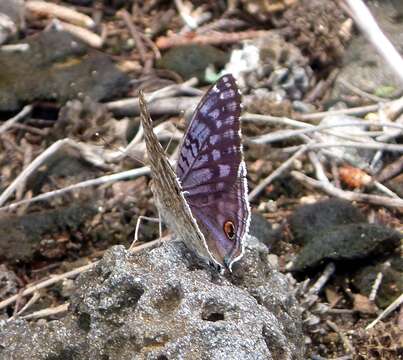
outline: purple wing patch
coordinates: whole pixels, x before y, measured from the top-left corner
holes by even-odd
[[[216,262],[230,269],[233,263],[241,257],[243,252],[243,239],[248,230],[250,215],[250,211],[247,196],[246,167],[243,161],[240,131],[241,97],[234,79],[231,75],[224,75],[210,88],[197,107],[185,136],[179,156],[176,172],[181,184],[186,199],[197,222],[205,236],[208,249]]]

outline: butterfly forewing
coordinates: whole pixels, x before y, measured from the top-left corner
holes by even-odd
[[[221,264],[230,268],[233,262],[242,256],[243,246],[243,240],[249,226],[250,212],[247,197],[246,166],[243,162],[240,131],[241,97],[234,79],[231,75],[225,75],[207,92],[196,109],[189,127],[185,135],[178,161],[177,174],[182,186],[184,194],[194,216],[206,239],[208,248],[215,260]]]
[[[205,194],[219,192],[234,184],[242,157],[241,148],[241,140],[239,134],[241,106],[241,98],[234,78],[230,75],[225,75],[213,86],[209,90],[202,99],[195,112],[184,138],[177,165],[177,175],[186,194],[190,196],[204,196]]]

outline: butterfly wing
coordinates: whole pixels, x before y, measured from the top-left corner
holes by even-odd
[[[231,75],[224,75],[209,90],[203,98],[197,108],[184,138],[177,165],[177,174],[182,186],[185,197],[195,218],[205,237],[208,249],[215,261],[224,266],[231,268],[232,263],[242,256],[244,236],[247,232],[250,218],[250,212],[247,195],[246,169],[242,154],[240,131],[241,97],[234,79]]]

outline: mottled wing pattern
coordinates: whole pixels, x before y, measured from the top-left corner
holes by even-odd
[[[240,123],[239,119],[241,112],[241,97],[234,79],[231,75],[225,75],[217,81],[215,85],[210,88],[197,107],[183,141],[177,165],[176,173],[181,182],[183,190],[194,199],[198,196],[203,197],[207,194],[223,191],[227,186],[235,183],[239,165],[242,159],[241,146],[241,140],[239,135]]]
[[[250,218],[250,211],[247,196],[246,168],[243,160],[240,131],[241,97],[234,79],[231,75],[224,75],[204,96],[197,108],[184,138],[177,166],[177,174],[183,189],[184,195],[197,222],[205,237],[208,249],[215,261],[231,270],[232,263],[243,255],[243,239],[248,230]]]

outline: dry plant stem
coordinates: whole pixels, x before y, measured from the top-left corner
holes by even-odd
[[[346,88],[352,92],[360,96],[360,97],[368,99],[374,102],[384,102],[388,100],[369,93],[368,93],[353,85],[346,80],[341,78],[339,78],[338,80],[337,78],[337,82],[341,84]]]
[[[147,166],[136,169],[132,169],[127,171],[121,172],[115,174],[107,175],[97,178],[88,180],[68,186],[64,188],[48,192],[34,197],[30,199],[22,200],[0,208],[0,212],[1,211],[11,210],[21,205],[49,199],[53,197],[61,195],[77,189],[106,184],[122,180],[130,179],[150,174],[150,170],[148,166]]]
[[[70,304],[66,303],[55,307],[43,309],[27,315],[21,317],[21,318],[26,320],[31,319],[35,319],[47,317],[56,315],[61,314],[67,312]]]
[[[326,80],[322,80],[318,82],[316,86],[310,91],[308,93],[304,98],[304,101],[308,103],[312,103],[317,99],[320,97],[322,98],[326,92],[332,85],[333,83],[340,71],[340,69],[334,69],[329,75]]]
[[[379,289],[382,282],[383,277],[383,273],[382,272],[378,272],[377,276],[372,287],[369,297],[370,302],[374,302]]]
[[[25,7],[28,11],[41,16],[46,16],[50,18],[58,18],[70,23],[80,26],[84,26],[90,28],[95,27],[95,22],[88,16],[84,14],[78,12],[70,8],[63,6],[51,3],[47,1],[37,1],[32,0],[25,3]]]
[[[299,128],[312,128],[315,126],[314,125],[304,122],[284,117],[278,117],[269,115],[265,115],[250,113],[244,113],[241,118],[242,121],[248,121],[250,122],[266,124],[266,123],[282,125],[289,126],[291,126]]]
[[[25,43],[20,43],[22,44],[13,44],[1,45],[0,48],[0,52],[12,53],[19,52],[25,52],[29,50],[30,49],[30,45]]]
[[[30,176],[51,157],[60,150],[65,147],[76,150],[85,159],[96,166],[101,167],[105,166],[105,161],[106,155],[104,154],[100,155],[97,150],[99,148],[83,143],[77,142],[70,139],[66,138],[57,141],[54,143],[42,153],[33,160],[17,177],[4,191],[0,196],[0,206],[2,206],[15,191],[21,183],[25,182],[29,176]]]
[[[23,182],[35,171],[50,157],[56,153],[61,148],[71,141],[68,139],[62,139],[54,143],[40,155],[27,167],[20,173],[17,177],[4,191],[0,196],[0,206],[2,206],[14,192],[18,188],[19,184]]]
[[[14,129],[23,130],[34,134],[39,135],[43,137],[47,136],[49,132],[47,129],[42,130],[42,129],[35,128],[35,127],[23,124],[17,123],[15,123],[10,126]]]
[[[403,60],[393,45],[379,27],[377,23],[369,10],[362,0],[342,0],[348,7],[356,24],[379,53],[399,77],[401,82],[403,83]]]
[[[15,124],[27,116],[31,113],[33,108],[32,105],[27,105],[16,115],[13,117],[5,121],[0,127],[0,134],[5,132],[6,131]]]
[[[336,188],[335,186],[330,183],[325,183],[321,181],[311,178],[300,172],[296,171],[292,171],[291,174],[294,178],[305,185],[309,187],[313,187],[317,189],[321,190],[330,195],[333,196],[350,201],[365,202],[377,205],[396,208],[403,208],[403,200],[401,199],[390,198],[376,195],[362,194],[344,190]]]
[[[65,273],[58,275],[52,277],[48,279],[38,283],[34,285],[29,286],[20,294],[14,295],[0,302],[0,310],[7,306],[11,304],[17,300],[19,296],[26,296],[56,283],[62,280],[73,277],[94,267],[97,262],[94,262],[75,269]]]
[[[314,113],[302,114],[296,114],[295,116],[298,120],[303,121],[307,121],[316,122],[322,119],[323,117],[333,115],[352,115],[357,116],[364,115],[370,112],[376,112],[382,108],[386,113],[386,117],[393,120],[403,109],[403,97],[398,98],[398,99],[386,102],[371,105],[352,108],[338,110],[334,110]]]
[[[140,34],[138,30],[134,24],[131,15],[125,10],[121,10],[117,13],[123,20],[128,28],[132,37],[135,42],[143,65],[146,63],[146,49],[142,40]]]
[[[370,112],[374,112],[380,109],[380,104],[376,104],[374,105],[370,105],[364,106],[345,109],[335,110],[320,112],[304,114],[300,114],[296,115],[296,118],[301,121],[316,121],[320,120],[326,116],[335,115],[352,115],[357,116],[364,115]]]
[[[160,115],[176,115],[180,113],[184,109],[194,109],[200,101],[201,97],[189,97],[179,96],[177,97],[158,99],[149,104],[149,111],[151,115],[159,116]],[[110,111],[116,116],[138,116],[140,113],[138,102],[138,98],[129,98],[106,103],[106,108]]]
[[[387,316],[392,312],[403,304],[403,292],[399,297],[388,306],[378,317],[365,328],[365,330],[369,330],[375,326],[378,322]]]
[[[323,167],[316,153],[309,151],[308,154],[308,156],[311,162],[314,167],[316,176],[318,180],[324,183],[330,183],[329,180],[326,175]]]
[[[186,25],[191,29],[196,29],[198,25],[196,20],[192,17],[189,11],[185,5],[183,4],[182,0],[174,0],[175,5],[181,18]]]
[[[326,320],[327,325],[334,331],[337,333],[342,341],[344,347],[346,351],[352,354],[355,354],[355,350],[348,338],[338,327],[335,323],[329,320]]]
[[[29,299],[29,301],[24,305],[25,306],[16,312],[16,314],[10,319],[15,319],[15,318],[23,313],[37,301],[40,297],[40,296],[39,292],[34,292],[33,296]],[[17,311],[18,306],[16,306],[15,308]]]
[[[86,265],[77,268],[59,275],[55,275],[45,280],[33,285],[28,286],[20,293],[12,296],[0,302],[0,310],[13,303],[21,296],[25,296],[29,295],[58,282],[65,279],[74,277],[93,268],[98,262],[97,260]],[[145,249],[161,244],[161,242],[167,241],[170,237],[166,237],[166,238],[154,240],[139,246],[135,247],[131,250],[131,253],[137,253]]]
[[[323,149],[334,147],[342,147],[355,148],[376,150],[380,150],[401,153],[403,153],[403,145],[392,144],[376,142],[361,142],[327,143],[314,143],[308,145],[308,150]],[[283,149],[284,152],[293,152],[301,147],[306,145],[299,145],[297,146],[288,147]]]
[[[382,192],[390,197],[398,199],[400,198],[398,195],[384,185],[378,182],[379,181],[374,181],[373,184],[375,188]]]
[[[397,159],[397,160],[390,164],[386,165],[376,178],[379,182],[383,182],[388,180],[399,174],[399,173],[403,172],[403,155]]]
[[[261,182],[250,192],[248,197],[249,201],[253,201],[272,181],[278,177],[293,164],[293,162],[305,152],[307,148],[303,146],[281,165],[266,178]]]
[[[158,48],[162,50],[170,48],[174,46],[179,46],[195,44],[206,45],[206,44],[215,45],[229,44],[233,43],[237,43],[242,40],[250,39],[259,37],[267,34],[267,31],[255,30],[250,30],[248,31],[239,32],[233,33],[228,33],[212,32],[208,35],[204,34],[197,34],[191,37],[189,36],[174,35],[167,37],[160,37],[156,40],[156,44]]]
[[[330,262],[326,266],[322,274],[321,275],[308,291],[309,296],[310,295],[318,295],[319,293],[330,278],[334,273],[335,271],[335,267],[334,263]]]
[[[58,20],[57,21],[61,28],[66,31],[83,41],[85,43],[92,47],[97,49],[102,48],[104,41],[104,39],[100,36],[92,31],[89,30],[79,26],[71,24]]]
[[[295,130],[290,130],[273,132],[250,139],[249,141],[259,144],[266,144],[274,142],[279,141],[303,134],[306,134],[335,128],[357,126],[369,126],[367,125],[381,126],[395,128],[399,129],[403,131],[403,125],[397,124],[390,122],[363,121],[362,121],[352,121],[347,123],[312,126],[307,128]],[[341,137],[341,134],[328,131],[327,133],[332,135]],[[364,131],[363,135],[366,135]]]

